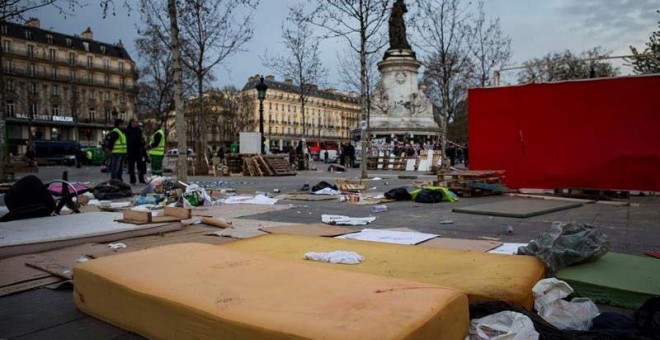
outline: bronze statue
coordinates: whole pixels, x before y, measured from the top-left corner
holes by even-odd
[[[406,37],[406,29],[404,20],[403,16],[407,11],[406,5],[404,4],[403,0],[396,0],[392,8],[391,15],[389,21],[389,33],[390,49],[411,49]]]

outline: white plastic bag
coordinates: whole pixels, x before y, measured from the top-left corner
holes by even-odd
[[[303,255],[306,260],[310,260],[324,262],[346,264],[357,264],[361,263],[364,259],[364,257],[355,252],[351,251],[346,251],[336,250],[338,251],[326,252],[308,252]]]
[[[578,330],[585,331],[590,329],[592,325],[592,320],[600,314],[598,308],[589,298],[575,298],[570,301],[562,300],[574,291],[566,282],[558,280],[555,278],[548,278],[538,282],[532,289],[535,300],[534,306],[540,316],[545,320],[556,327],[563,330]]]
[[[473,340],[485,340],[489,339],[504,340],[534,340],[539,339],[539,333],[535,330],[534,325],[531,319],[525,315],[520,313],[509,311],[503,311],[498,313],[492,314],[482,318],[471,320],[469,334],[466,339]]]

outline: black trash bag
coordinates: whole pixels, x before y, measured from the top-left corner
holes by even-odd
[[[415,202],[422,203],[439,203],[443,201],[444,199],[444,193],[440,190],[433,190],[424,188],[420,190],[415,199]]]
[[[549,323],[537,314],[529,311],[521,307],[513,305],[509,303],[500,301],[489,301],[485,302],[478,302],[470,304],[469,309],[470,319],[476,319],[500,312],[505,311],[511,311],[520,313],[530,318],[534,325],[535,330],[539,333],[539,340],[570,340],[574,339],[587,340],[593,340],[644,339],[640,334],[638,329],[631,328],[626,324],[622,328],[616,329],[612,327],[608,329],[584,331],[566,330],[562,330]],[[606,318],[612,319],[614,313],[607,313]],[[604,317],[603,321],[606,321]]]
[[[390,190],[385,193],[384,196],[388,199],[393,199],[398,201],[402,201],[411,200],[412,198],[411,194],[408,192],[407,188],[403,187],[399,187]]]
[[[93,193],[96,199],[103,200],[109,200],[121,198],[132,197],[132,192],[131,187],[127,184],[123,182],[116,179],[112,179],[110,180],[99,184],[93,189]]]
[[[636,323],[643,331],[647,335],[652,339],[660,339],[660,297],[653,297],[644,302],[644,304],[640,308],[636,310],[634,314]]]
[[[10,187],[4,198],[4,202],[9,212],[0,218],[0,222],[4,222],[23,219],[39,217],[44,217],[52,215],[56,208],[56,203],[53,197],[51,196],[43,182],[37,177],[33,175],[28,175],[15,183]]]
[[[527,245],[519,248],[517,254],[522,255],[533,255],[540,259],[546,266],[548,277],[552,277],[561,269],[571,265],[585,263],[594,261],[607,253],[610,249],[610,243],[605,234],[604,234],[593,226],[585,224],[579,224],[558,222],[554,222],[549,231],[544,232],[539,235]]]
[[[325,181],[322,181],[312,187],[310,191],[315,192],[326,188],[330,188],[334,190],[338,190],[337,186],[331,184]]]

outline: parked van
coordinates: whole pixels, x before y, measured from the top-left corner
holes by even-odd
[[[37,140],[34,141],[35,149],[35,158],[39,164],[51,164],[68,165],[70,166],[75,165],[76,161],[75,157],[76,151],[81,147],[79,143],[75,141],[59,141]]]

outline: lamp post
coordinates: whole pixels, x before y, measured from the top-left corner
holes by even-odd
[[[260,82],[256,86],[257,93],[259,102],[259,131],[261,135],[261,154],[265,154],[265,145],[264,147],[265,141],[263,121],[263,101],[266,96],[266,92],[268,88],[264,81],[264,76],[260,77]]]

